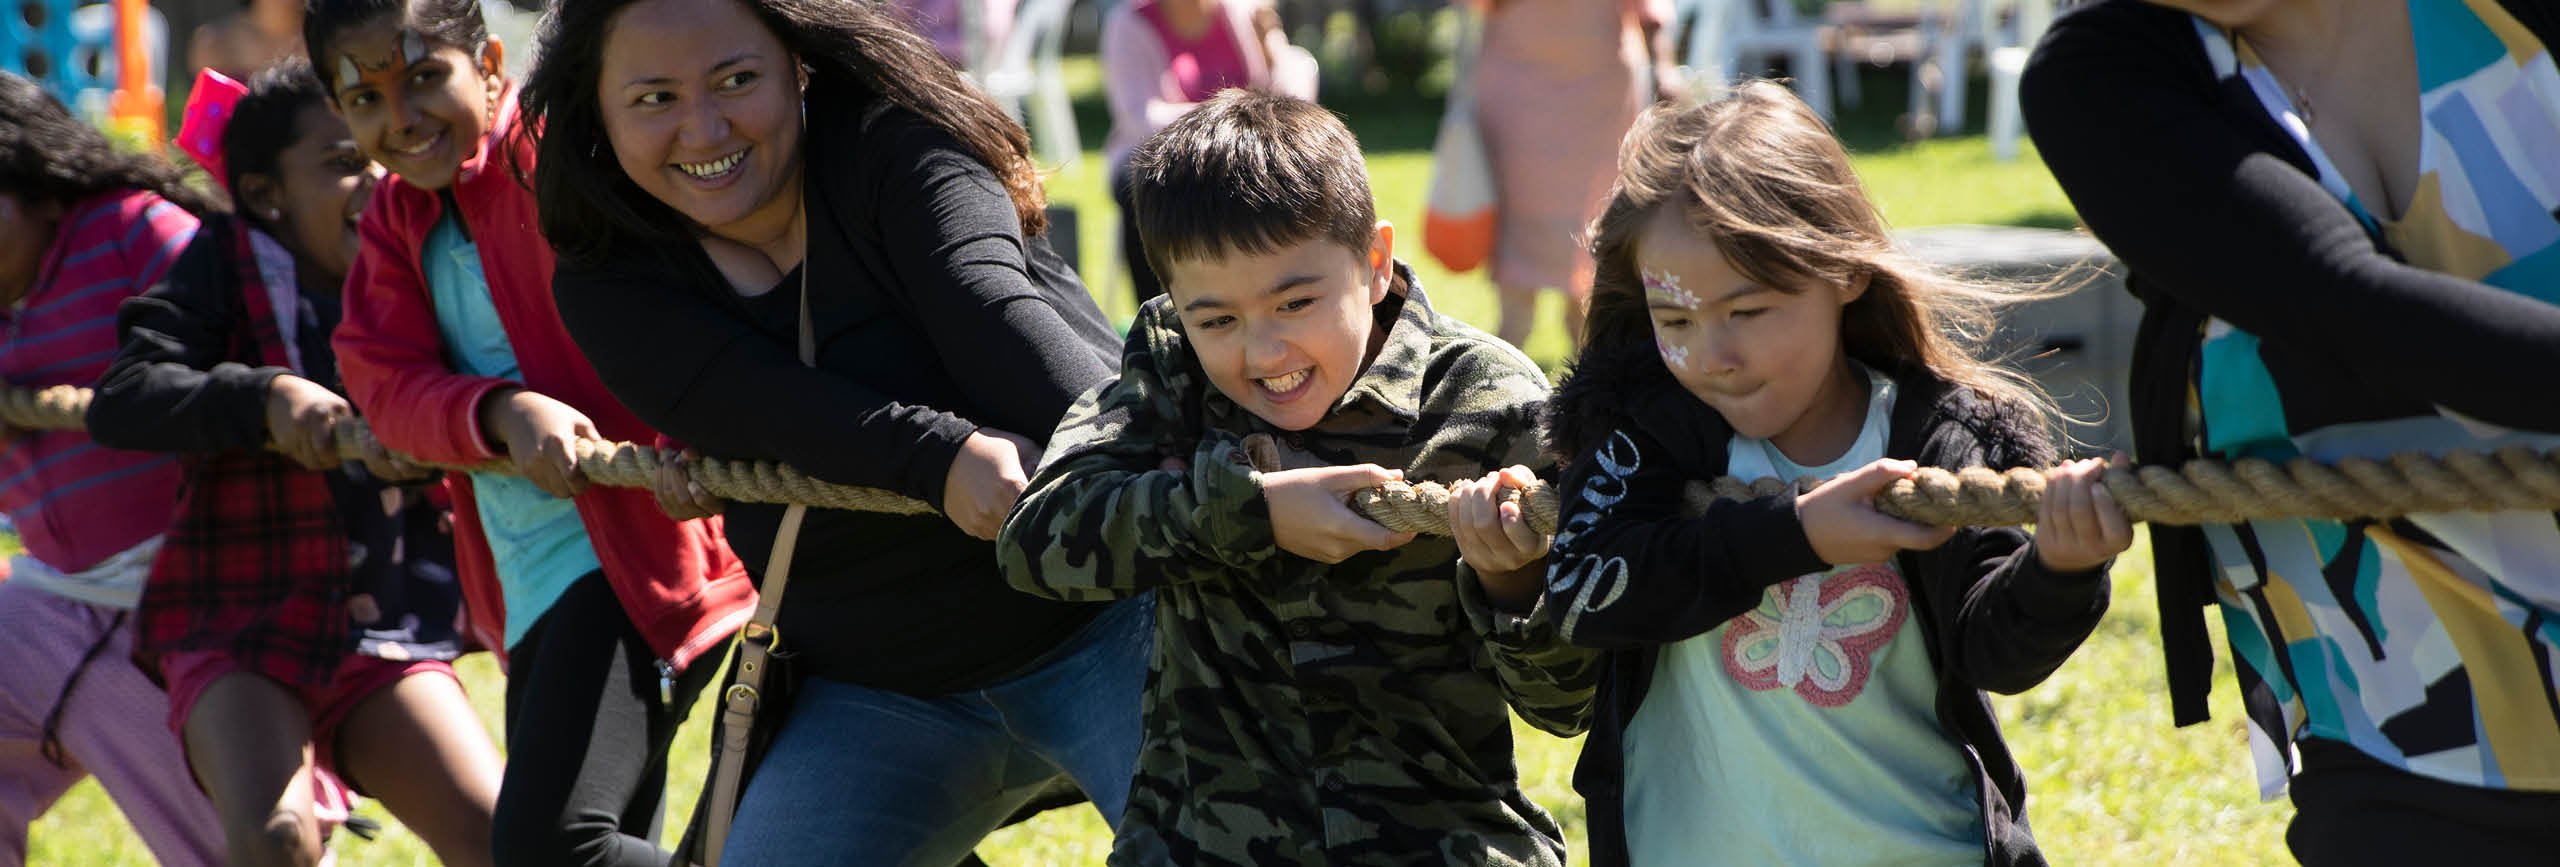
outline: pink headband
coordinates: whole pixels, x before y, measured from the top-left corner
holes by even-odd
[[[200,71],[184,108],[175,144],[207,171],[216,184],[229,191],[222,140],[236,105],[249,91],[244,85],[210,68]]]

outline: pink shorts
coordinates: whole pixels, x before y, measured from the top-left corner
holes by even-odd
[[[334,768],[333,751],[339,727],[364,699],[412,674],[436,673],[460,681],[448,662],[434,660],[398,661],[350,653],[337,671],[331,686],[286,685],[309,709],[315,764],[324,777],[323,789],[342,787]],[[243,670],[235,658],[217,651],[182,651],[164,654],[159,662],[171,709],[169,727],[184,740],[184,722],[207,687],[225,675]]]

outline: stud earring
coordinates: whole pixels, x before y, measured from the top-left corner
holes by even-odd
[[[270,208],[267,214],[270,221],[276,221],[281,219],[281,213],[280,209]]]

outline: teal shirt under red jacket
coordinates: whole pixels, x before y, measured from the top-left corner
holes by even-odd
[[[1813,551],[1790,495],[1716,503],[1703,519],[1679,514],[1685,483],[1724,475],[1733,432],[1721,417],[1676,383],[1649,342],[1623,351],[1587,353],[1547,405],[1547,447],[1570,464],[1562,480],[1558,535],[1550,559],[1548,610],[1570,642],[1607,650],[1593,721],[1573,781],[1588,803],[1591,862],[1599,867],[1629,864],[1624,818],[1622,739],[1652,681],[1661,646],[1704,633],[1756,606],[1766,587],[1827,566]],[[1967,750],[1979,774],[1987,864],[2044,864],[2027,825],[2023,776],[2005,745],[1983,689],[2015,694],[2050,676],[2094,629],[2110,600],[2106,566],[2070,575],[2044,569],[2020,527],[1966,528],[1940,548],[1897,555],[1940,683],[1935,703],[1939,721]],[[1903,397],[1894,402],[1886,455],[1939,467],[2050,465],[2055,454],[2038,424],[1927,374],[1891,373]]]
[[[585,413],[605,439],[652,443],[658,434],[613,397],[566,330],[552,294],[553,253],[542,235],[529,179],[534,171],[532,142],[517,132],[518,101],[512,88],[499,100],[497,120],[445,191],[424,190],[394,176],[379,184],[358,222],[361,252],[346,277],[343,318],[331,341],[346,392],[385,447],[438,464],[474,464],[502,458],[503,444],[484,437],[476,418],[480,400],[499,388],[521,385]],[[592,485],[574,498],[609,585],[633,624],[666,667],[680,670],[699,658],[718,664],[717,648],[751,615],[756,596],[745,571],[725,540],[720,516],[674,522],[646,489]],[[449,362],[422,265],[423,246],[450,206],[478,250],[491,300],[522,370],[521,382],[458,373]],[[453,504],[457,566],[472,616],[472,636],[487,648],[504,645],[503,597],[468,475],[450,472],[444,476]]]

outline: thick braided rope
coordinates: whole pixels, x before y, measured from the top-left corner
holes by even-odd
[[[2382,460],[2349,458],[2330,465],[2304,458],[2281,463],[2258,459],[2190,461],[2177,468],[2154,466],[2110,471],[2103,483],[2131,521],[2187,525],[2296,517],[2340,519],[2397,517],[2415,513],[2518,510],[2560,511],[2560,453],[2511,446],[2492,453],[2453,451],[2440,457],[2406,452]],[[2000,526],[2033,523],[2044,491],[2043,474],[2024,468],[2003,472],[1979,467],[1956,470],[1922,467],[1913,479],[1897,482],[1877,498],[1879,512],[1932,526]],[[1446,535],[1448,489],[1433,482],[1394,483],[1355,494],[1354,504],[1390,529]],[[1689,512],[1702,512],[1711,500],[1749,498],[1809,489],[1815,480],[1741,479],[1726,477],[1709,482],[1691,482],[1686,497]],[[1532,529],[1552,534],[1557,520],[1557,492],[1541,481],[1520,496]]]
[[[2384,459],[2349,458],[2330,465],[2303,458],[2281,463],[2257,459],[2191,461],[2175,469],[2159,466],[2109,472],[2104,484],[2132,521],[2188,525],[2290,517],[2385,518],[2425,512],[2528,510],[2560,512],[2560,453],[2510,446],[2492,453],[2456,450],[2440,457],[2407,452]],[[1899,518],[1938,527],[2015,525],[2033,522],[2043,491],[2042,474],[2025,468],[2001,472],[1977,467],[1954,471],[1923,467],[1914,479],[1898,482],[1878,498],[1879,510]],[[905,514],[932,514],[931,505],[895,493],[818,481],[784,465],[701,458],[691,465],[692,478],[722,499]],[[1448,535],[1448,489],[1434,482],[1395,483],[1356,493],[1353,505],[1392,530]],[[38,390],[0,389],[0,422],[25,429],[80,429],[90,393],[71,385]],[[652,447],[590,439],[576,444],[580,472],[595,484],[648,488],[663,457]],[[1749,483],[1729,477],[1689,485],[1688,506],[1698,512],[1712,499],[1749,498],[1809,487],[1812,479],[1790,483],[1766,477]],[[1557,493],[1543,481],[1511,495],[1522,503],[1534,530],[1552,534],[1557,520]],[[364,454],[372,433],[359,421],[338,428],[339,453],[352,459]],[[428,465],[467,471],[511,472],[512,464],[500,461],[478,466]]]
[[[705,458],[690,462],[690,477],[712,495],[731,501],[786,504],[799,503],[820,507],[900,514],[934,514],[937,510],[921,501],[883,490],[840,485],[813,479],[786,465]],[[66,385],[36,390],[10,388],[0,392],[0,422],[22,429],[82,429],[91,391]],[[579,472],[592,483],[614,487],[648,488],[665,457],[655,448],[626,442],[584,439],[575,444]],[[339,455],[351,459],[361,458],[375,442],[371,430],[359,418],[335,427]],[[456,465],[422,461],[394,452],[397,456],[422,466],[458,471],[514,473],[513,462],[501,460],[478,465]]]

